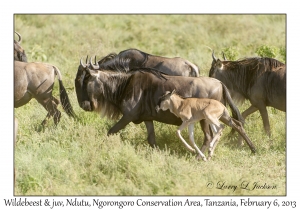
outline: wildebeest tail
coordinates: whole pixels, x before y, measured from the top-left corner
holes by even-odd
[[[191,70],[191,76],[195,77],[199,77],[200,72],[198,66],[194,64],[187,60],[185,60],[186,64],[190,66]]]
[[[244,124],[244,120],[239,110],[235,104],[234,103],[229,92],[229,91],[225,85],[221,82],[223,89],[223,97],[225,100],[225,107],[227,102],[232,112],[232,117],[237,120],[241,122],[243,124]]]
[[[53,67],[58,77],[59,84],[60,100],[63,108],[70,117],[76,118],[76,114],[74,112],[69,99],[68,95],[64,86],[63,86],[61,73],[60,73],[59,69],[54,66]]]

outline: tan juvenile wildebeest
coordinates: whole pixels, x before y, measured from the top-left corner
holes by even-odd
[[[182,119],[182,124],[178,127],[177,134],[180,139],[188,149],[193,152],[197,151],[198,155],[197,157],[199,160],[200,156],[205,162],[207,160],[205,156],[197,146],[194,140],[194,124],[199,121],[203,119],[207,120],[210,125],[214,125],[217,131],[214,137],[209,146],[209,155],[208,159],[210,159],[219,140],[223,130],[224,126],[219,121],[219,120],[231,127],[239,133],[246,141],[250,148],[253,153],[255,153],[255,149],[251,141],[245,132],[242,126],[242,123],[232,118],[224,105],[218,101],[213,99],[205,98],[183,98],[174,92],[176,91],[174,89],[172,92],[168,91],[164,94],[156,107],[156,110],[162,109],[164,111],[168,110],[178,117]],[[188,126],[189,133],[189,138],[193,148],[187,143],[181,135],[181,131]]]

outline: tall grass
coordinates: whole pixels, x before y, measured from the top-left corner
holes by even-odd
[[[15,28],[23,37],[22,45],[26,50],[29,61],[39,61],[51,63],[60,69],[74,110],[79,117],[78,121],[69,118],[59,105],[62,115],[61,121],[56,128],[51,121],[44,131],[40,126],[47,113],[34,99],[24,106],[14,110],[19,122],[18,140],[15,149],[15,168],[16,172],[15,195],[22,195],[286,195],[286,118],[284,113],[272,108],[268,108],[273,138],[268,139],[263,130],[262,120],[258,112],[248,117],[245,129],[258,150],[257,154],[251,155],[248,146],[236,147],[236,137],[227,136],[231,129],[226,128],[212,160],[208,162],[196,161],[195,157],[185,150],[175,133],[175,126],[155,122],[156,135],[159,149],[151,149],[146,140],[146,129],[144,124],[136,125],[132,123],[115,135],[107,137],[106,133],[115,122],[101,118],[96,114],[83,111],[78,105],[74,87],[74,81],[80,58],[95,55],[99,58],[113,52],[119,52],[128,48],[136,48],[152,54],[172,57],[179,56],[196,63],[200,68],[201,76],[207,76],[212,59],[209,47],[215,50],[215,54],[220,58],[222,49],[235,49],[238,58],[243,57],[257,56],[256,51],[260,46],[267,45],[285,49],[286,24],[284,15],[15,15]],[[277,187],[274,189],[246,190],[239,187],[244,182],[264,184]],[[239,186],[236,191],[218,189],[220,183]],[[203,135],[198,124],[195,133],[198,145],[202,144]],[[239,107],[242,112],[250,105],[247,103]],[[58,97],[58,83],[54,87],[54,95]],[[206,187],[209,182],[215,183],[213,188]],[[285,61],[280,53],[276,58]],[[183,132],[184,137],[188,138],[187,132]]]

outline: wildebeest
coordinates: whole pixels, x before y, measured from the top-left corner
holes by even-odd
[[[258,110],[261,114],[265,131],[269,137],[271,135],[268,115],[266,106],[270,106],[282,111],[286,111],[286,65],[275,59],[264,57],[255,57],[242,59],[235,61],[222,61],[216,58],[213,52],[212,56],[213,60],[209,74],[209,76],[217,79],[223,82],[229,90],[234,101],[237,102],[242,102],[246,99],[250,101],[251,106],[242,113],[244,120],[249,115]]]
[[[183,98],[174,92],[176,91],[174,89],[172,92],[168,91],[161,97],[156,107],[156,111],[159,111],[161,109],[164,111],[168,110],[176,116],[182,120],[182,124],[177,128],[177,134],[180,139],[189,150],[193,152],[197,151],[198,155],[197,159],[201,158],[205,161],[207,160],[204,154],[200,150],[197,146],[194,139],[194,124],[199,121],[205,119],[210,125],[214,125],[217,131],[209,146],[209,154],[208,158],[209,160],[212,156],[215,148],[221,135],[221,133],[224,127],[219,121],[219,120],[234,129],[243,136],[253,153],[255,153],[255,148],[249,138],[246,134],[242,126],[242,123],[234,119],[232,119],[228,111],[224,105],[219,101],[213,99],[205,98]],[[189,134],[189,138],[193,148],[187,143],[181,135],[181,131],[186,128],[188,127]]]
[[[21,35],[17,32],[15,32],[18,36],[19,41],[14,40],[14,60],[17,61],[27,62],[27,57],[25,51],[21,46],[22,39]]]
[[[197,66],[189,61],[182,58],[178,57],[171,58],[153,55],[144,52],[137,49],[128,49],[123,51],[118,54],[114,53],[110,53],[99,61],[98,62],[98,66],[94,68],[97,69],[116,70],[120,70],[131,69],[129,70],[140,68],[154,68],[159,71],[166,74],[178,76],[184,76],[199,77],[199,70]],[[126,63],[125,68],[124,63]]]
[[[63,108],[70,117],[76,117],[71,105],[66,91],[63,85],[62,81],[62,77],[60,72],[58,68],[50,64],[45,63],[33,62],[28,63],[16,61],[14,61],[14,107],[17,108],[24,105],[29,102],[34,97],[48,112],[46,117],[41,124],[44,126],[49,118],[52,116],[54,120],[55,126],[60,120],[61,114],[57,107],[59,103],[61,102]],[[59,84],[60,98],[60,102],[52,94],[54,84],[56,75],[58,78]]]
[[[126,72],[120,72],[105,70],[92,70],[88,64],[83,64],[81,59],[75,80],[75,85],[77,97],[79,105],[83,110],[99,112],[103,116],[113,119],[118,119],[119,115],[123,115],[115,125],[108,131],[108,135],[116,133],[131,122],[137,124],[144,122],[146,126],[148,134],[147,140],[152,147],[156,145],[154,128],[153,123],[154,120],[160,122],[175,125],[179,125],[182,123],[181,119],[169,112],[156,112],[155,107],[158,102],[160,96],[167,91],[177,90],[179,94],[185,97],[212,98],[230,106],[234,119],[241,121],[243,120],[237,107],[234,105],[229,93],[221,82],[215,79],[207,77],[190,77],[165,75],[151,69],[145,69],[133,70]],[[204,121],[200,121],[205,139],[201,150],[204,152],[211,139],[211,135],[209,125]]]

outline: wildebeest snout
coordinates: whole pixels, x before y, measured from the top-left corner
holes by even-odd
[[[91,106],[90,101],[83,101],[81,104],[81,108],[86,111],[93,111]]]

